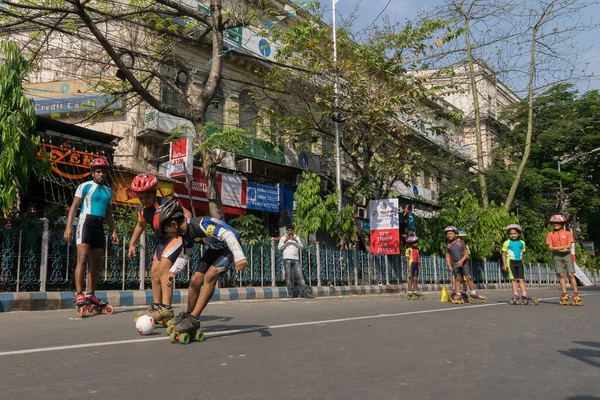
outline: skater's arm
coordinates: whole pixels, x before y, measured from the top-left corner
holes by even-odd
[[[75,196],[73,200],[73,202],[69,211],[67,221],[66,228],[64,234],[64,239],[69,242],[72,238],[72,225],[75,215],[75,214],[81,203],[81,198],[76,196]]]
[[[238,240],[234,234],[228,230],[224,229],[220,229],[218,235],[218,239],[219,239],[227,243],[227,246],[232,253],[233,254],[236,265],[239,261],[246,260],[243,250]]]
[[[128,256],[131,260],[135,254],[135,244],[141,236],[145,229],[146,229],[147,223],[144,221],[138,221],[135,228],[133,233],[129,244],[129,249]]]
[[[169,270],[168,277],[166,284],[170,287],[174,278],[185,268],[191,258],[184,249],[180,254]]]
[[[507,253],[508,252],[504,251],[502,253],[502,258],[503,270],[506,271],[507,271],[507,260],[506,255],[507,257]]]
[[[449,253],[445,253],[447,254],[445,256],[447,265],[450,271],[453,271],[452,263],[451,261],[451,257]]]
[[[114,244],[118,244],[118,238],[115,227],[113,217],[112,208],[112,204],[108,204],[106,208],[106,221],[112,234],[112,243]]]

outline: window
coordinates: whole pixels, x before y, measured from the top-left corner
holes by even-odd
[[[256,136],[257,132],[255,120],[258,116],[258,111],[254,97],[253,93],[247,90],[245,90],[240,93],[239,98],[239,127],[245,130],[249,135]]]
[[[175,85],[185,93],[187,90],[189,80],[188,73],[182,69],[178,69],[173,66],[165,66],[164,74],[166,78],[174,81]],[[163,83],[162,88],[162,101],[167,104],[176,107],[185,107],[185,101],[180,94],[167,84]]]
[[[221,129],[223,128],[224,114],[224,108],[225,100],[222,88],[218,87],[213,97],[210,101],[205,113],[205,121],[214,123],[217,127]]]
[[[424,188],[427,189],[431,189],[431,176],[427,173],[425,173],[424,176]]]

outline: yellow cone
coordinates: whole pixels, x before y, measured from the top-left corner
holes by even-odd
[[[449,301],[449,297],[447,289],[445,285],[442,288],[442,293],[441,297],[440,302],[447,302]]]

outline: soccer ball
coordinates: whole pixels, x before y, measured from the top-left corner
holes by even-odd
[[[137,320],[136,325],[136,330],[142,335],[147,335],[151,334],[154,330],[155,324],[155,322],[153,318],[147,315],[143,315]]]

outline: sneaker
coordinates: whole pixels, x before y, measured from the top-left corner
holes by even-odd
[[[162,324],[164,320],[164,322],[171,320],[174,316],[174,312],[172,308],[168,309],[160,305],[158,305],[151,311],[146,314],[147,315],[154,319],[154,321],[158,324]]]
[[[138,312],[137,315],[139,317],[143,315],[148,315],[149,313],[154,312],[157,307],[158,307],[156,304],[152,303],[149,307]]]
[[[94,293],[90,293],[86,295],[86,300],[91,304],[99,306],[104,306],[108,305],[108,302],[95,296],[95,294]]]
[[[86,300],[86,296],[82,293],[77,293],[79,294],[76,294],[74,302],[76,307],[81,307],[87,304]]]
[[[201,326],[199,319],[198,319],[194,317],[190,314],[188,314],[185,319],[175,326],[174,329],[177,332],[191,332],[199,330]]]
[[[307,299],[313,299],[316,297],[309,292],[310,291],[305,291],[302,297],[306,298]]]
[[[168,325],[173,325],[173,326],[177,325],[183,321],[185,319],[186,319],[189,314],[187,312],[181,311],[179,314],[170,320],[168,321]]]

